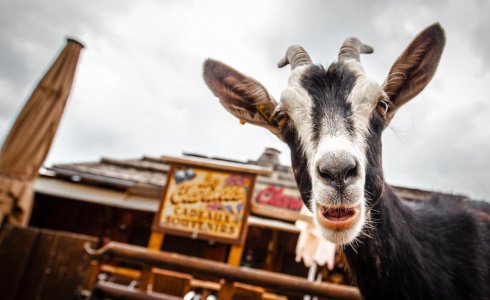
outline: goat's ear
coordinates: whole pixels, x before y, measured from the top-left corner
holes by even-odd
[[[261,126],[266,128],[281,138],[279,128],[273,116],[277,103],[262,85],[254,79],[239,72],[224,63],[211,59],[206,59],[203,65],[203,76],[204,80],[215,96],[219,98],[220,102],[226,110],[239,119],[242,123],[245,122]]]
[[[435,23],[424,30],[416,37],[398,58],[391,68],[383,86],[384,90],[387,94],[391,102],[391,108],[388,113],[387,117],[388,121],[392,119],[397,109],[421,92],[430,81],[435,73],[445,45],[445,34],[443,29],[439,23]]]

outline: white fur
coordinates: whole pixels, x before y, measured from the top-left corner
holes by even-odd
[[[312,208],[314,215],[314,221],[326,239],[340,245],[351,243],[361,232],[365,222],[365,200],[364,193],[365,175],[366,159],[361,147],[351,142],[346,135],[340,135],[338,136],[326,136],[322,137],[313,160],[312,166],[319,162],[326,157],[341,157],[345,154],[354,157],[358,164],[358,174],[353,183],[345,188],[342,204],[350,206],[360,206],[360,217],[356,224],[351,228],[344,230],[333,230],[323,227],[319,221],[318,209],[318,205],[329,207],[339,205],[337,191],[332,186],[325,184],[324,179],[321,178],[316,170],[316,167],[310,167],[310,173],[312,181]]]
[[[316,150],[316,153],[309,169],[312,181],[312,198],[318,203],[324,206],[328,206],[340,204],[333,202],[331,198],[336,194],[336,190],[332,186],[324,184],[324,180],[318,173],[316,167],[318,163],[319,163],[327,157],[333,158],[337,157],[340,159],[346,155],[353,157],[358,162],[358,173],[352,184],[347,187],[344,193],[345,195],[344,204],[350,205],[359,201],[363,196],[364,190],[366,159],[363,152],[345,136],[323,136]]]
[[[299,66],[293,70],[289,78],[287,88],[282,92],[281,97],[280,109],[288,114],[296,129],[306,157],[310,158],[314,155],[314,150],[311,144],[313,132],[313,126],[311,116],[312,100],[308,92],[302,87],[300,80],[302,75],[309,66]],[[310,163],[309,158],[307,163]]]
[[[375,108],[379,100],[385,96],[384,92],[379,85],[379,84],[363,75],[358,77],[358,78],[347,100],[351,104],[354,128],[358,141],[365,143],[367,137],[369,132],[369,126],[372,112]],[[363,145],[364,150],[367,145]]]

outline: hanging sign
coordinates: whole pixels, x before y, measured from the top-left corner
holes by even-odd
[[[250,201],[257,172],[265,172],[257,168],[248,168],[219,164],[206,160],[167,158],[171,167],[167,180],[166,188],[162,202],[154,223],[154,230],[201,239],[214,240],[234,244],[238,244],[243,242],[246,221],[249,213]]]

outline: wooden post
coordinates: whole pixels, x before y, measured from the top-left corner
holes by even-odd
[[[231,300],[234,292],[232,281],[225,281],[221,283],[221,287],[218,294],[218,299],[223,300]]]
[[[147,293],[149,288],[148,284],[151,283],[152,285],[151,274],[151,266],[148,264],[144,264],[142,267],[141,271],[141,275],[138,282],[139,286],[139,290],[146,293],[146,291]]]
[[[150,238],[148,244],[148,248],[152,250],[160,251],[162,245],[164,240],[164,233],[162,232],[153,231],[150,236]]]
[[[274,270],[275,263],[277,250],[277,244],[278,234],[276,230],[272,230],[272,234],[271,239],[268,244],[267,253],[265,264],[265,270],[272,271]]]
[[[240,266],[242,254],[243,254],[244,246],[242,245],[231,245],[230,251],[228,257],[228,264],[232,266]]]
[[[100,266],[98,261],[93,259],[90,262],[89,268],[88,268],[86,280],[84,285],[84,289],[90,291],[93,289],[97,281],[97,277],[99,273]]]

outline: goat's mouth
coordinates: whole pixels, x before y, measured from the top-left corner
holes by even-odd
[[[325,207],[327,206],[318,205],[317,214],[317,218],[320,224],[328,229],[333,230],[344,230],[352,228],[359,220],[360,214],[360,206],[358,205],[353,207],[339,206]]]

